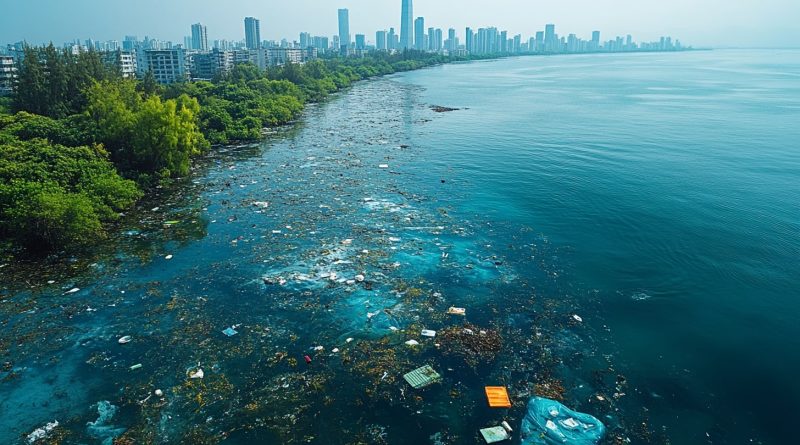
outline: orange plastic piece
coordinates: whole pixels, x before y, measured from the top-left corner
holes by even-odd
[[[505,387],[500,387],[486,386],[485,390],[488,401],[490,407],[495,408],[511,408],[512,406],[507,391]]]

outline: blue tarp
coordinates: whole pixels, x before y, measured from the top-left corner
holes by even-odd
[[[573,411],[556,401],[538,397],[533,397],[528,404],[528,412],[523,420],[521,429],[522,445],[555,445],[559,444],[580,445],[597,445],[605,434],[605,427],[601,421],[590,415]]]

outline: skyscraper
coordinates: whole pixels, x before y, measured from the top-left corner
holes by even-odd
[[[448,43],[449,41],[448,51],[454,51],[456,50],[458,45],[457,42],[456,33],[455,29],[451,28],[448,31]]]
[[[465,31],[466,37],[465,35],[466,41],[465,39],[466,50],[469,52],[473,52],[475,51],[474,46],[474,34],[471,28],[467,27]]]
[[[301,49],[307,49],[310,45],[311,47],[311,38],[310,34],[305,32],[301,32],[300,35],[300,39],[299,43]]]
[[[260,26],[260,22],[258,19],[251,17],[246,17],[244,21],[245,27],[245,40],[247,49],[258,49],[261,47]]]
[[[355,37],[355,49],[360,51],[364,51],[366,48],[366,42],[365,35],[361,34],[356,34]]]
[[[414,31],[415,29],[414,38],[414,48],[421,51],[425,50],[424,45],[424,36],[425,32],[424,23],[424,17],[418,17],[414,23]]]
[[[555,24],[547,24],[545,28],[545,37],[544,41],[545,47],[545,51],[550,52],[555,52],[557,45],[555,30]]]
[[[347,51],[350,47],[349,13],[349,9],[338,9],[338,18],[339,40],[340,48],[343,53],[347,53]]]
[[[591,48],[594,52],[595,51],[599,50],[600,46],[600,31],[593,31],[592,35]]]
[[[400,49],[413,49],[413,7],[412,0],[402,0],[401,24],[400,43]]]
[[[396,33],[394,28],[390,28],[389,32],[387,36],[387,46],[388,50],[393,50],[398,49],[397,46],[397,38]]]
[[[191,28],[192,48],[191,49],[203,51],[208,51],[208,46],[207,27],[199,23],[198,23],[192,25]]]

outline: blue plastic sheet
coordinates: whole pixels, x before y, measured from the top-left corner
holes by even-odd
[[[573,411],[557,401],[538,397],[533,397],[528,404],[528,412],[523,420],[521,429],[522,445],[554,445],[559,444],[582,445],[597,445],[605,434],[605,426],[596,418],[590,415]]]

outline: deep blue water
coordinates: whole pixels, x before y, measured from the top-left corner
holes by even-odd
[[[67,443],[98,443],[121,434],[151,442],[264,443],[481,443],[476,430],[508,420],[518,432],[526,400],[546,383],[562,382],[565,404],[601,418],[609,428],[608,443],[792,443],[795,435],[790,416],[800,395],[800,305],[797,287],[800,275],[800,52],[767,50],[520,58],[444,66],[365,82],[324,104],[311,107],[298,125],[275,133],[259,146],[228,148],[200,163],[186,182],[128,216],[121,234],[102,244],[89,258],[51,264],[4,264],[0,306],[0,443],[12,443],[54,419]],[[500,353],[474,364],[448,353],[447,338],[425,339],[419,329],[459,329],[465,322],[503,337]],[[426,363],[443,373],[442,383],[418,392],[408,387],[400,375]],[[483,385],[506,384],[515,406],[508,411],[484,408]],[[467,307],[465,319],[444,314],[448,306]],[[451,113],[433,113],[430,104],[462,108]],[[199,365],[206,372],[202,381],[187,378]],[[220,331],[236,323],[239,334],[228,338]],[[116,343],[123,334],[134,337],[129,345]],[[158,387],[165,396],[147,398]]]

